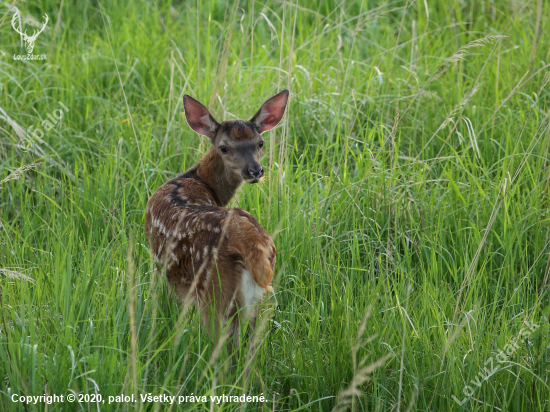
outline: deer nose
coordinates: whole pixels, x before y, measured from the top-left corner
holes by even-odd
[[[248,172],[250,175],[251,176],[255,178],[259,178],[259,177],[263,176],[264,171],[261,165],[259,165],[255,167],[250,167],[248,168]]]

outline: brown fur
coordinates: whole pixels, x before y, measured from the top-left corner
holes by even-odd
[[[226,121],[222,123],[222,127],[228,132],[230,138],[237,141],[242,140],[249,140],[255,137],[254,127],[251,122],[247,122],[240,120],[236,120],[232,121]]]
[[[170,289],[183,301],[198,304],[204,321],[208,327],[210,319],[214,321],[214,334],[218,336],[220,326],[230,321],[229,331],[232,335],[238,330],[240,310],[261,299],[262,289],[270,291],[276,257],[276,248],[270,236],[251,214],[240,208],[225,208],[245,180],[255,184],[263,174],[259,160],[263,140],[260,133],[275,126],[282,117],[289,91],[283,91],[266,102],[251,121],[234,120],[217,123],[204,106],[189,96],[185,96],[184,105],[189,125],[196,131],[211,138],[212,146],[198,164],[162,185],[150,198],[147,205],[145,228],[151,250],[161,270],[165,271]],[[257,313],[257,306],[252,310],[246,309],[247,316],[253,326]],[[251,275],[245,278],[244,271],[248,271]]]
[[[254,217],[244,210],[237,208],[223,208],[231,199],[243,181],[215,170],[221,166],[216,153],[212,147],[199,164],[161,186],[149,200],[146,212],[146,231],[153,254],[166,271],[167,278],[170,286],[181,300],[189,299],[198,302],[206,322],[209,316],[204,309],[215,301],[216,328],[224,321],[235,315],[238,309],[244,305],[242,296],[238,293],[243,269],[248,268],[257,284],[267,290],[272,279],[276,256],[276,248],[270,236]]]

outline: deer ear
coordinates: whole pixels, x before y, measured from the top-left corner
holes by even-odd
[[[252,117],[251,121],[256,127],[259,133],[262,133],[275,127],[279,123],[283,116],[289,95],[289,91],[285,89],[265,102],[257,113]]]
[[[198,133],[206,136],[212,139],[215,137],[219,124],[211,115],[206,107],[199,102],[188,95],[184,95],[184,105],[185,115],[188,123],[193,130]]]

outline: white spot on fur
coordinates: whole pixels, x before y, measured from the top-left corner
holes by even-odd
[[[184,245],[183,244],[182,249],[184,252],[187,251],[187,247],[188,246]]]
[[[212,269],[209,267],[206,271],[206,276],[203,277],[203,280],[202,285],[205,286],[208,284],[212,275]]]
[[[179,262],[179,261],[176,255],[172,252],[170,254],[172,258],[175,262]]]
[[[166,233],[166,229],[164,225],[161,220],[153,218],[152,221],[152,226],[158,229],[157,232],[164,234]]]

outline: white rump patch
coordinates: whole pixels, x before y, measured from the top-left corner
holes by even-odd
[[[248,318],[253,307],[263,295],[265,292],[265,290],[256,284],[250,272],[246,269],[244,269],[241,275],[241,291],[243,298],[245,307],[244,309],[244,319]]]

